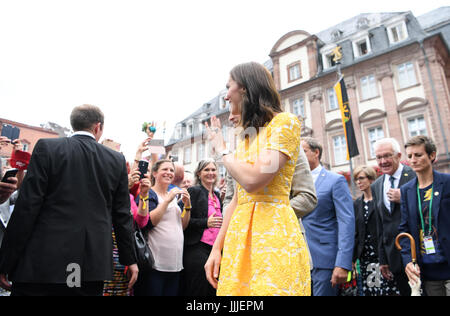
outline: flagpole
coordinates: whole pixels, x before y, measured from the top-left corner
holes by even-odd
[[[351,186],[352,196],[355,197],[356,193],[356,189],[353,177],[353,172],[352,157],[350,157],[348,145],[348,141],[347,143],[347,150],[349,161],[350,172],[350,176]],[[340,59],[338,60],[336,60],[337,69],[338,81],[337,80],[338,84],[343,77],[343,76],[341,72],[341,64]]]

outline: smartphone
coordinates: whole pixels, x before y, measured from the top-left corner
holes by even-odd
[[[6,179],[11,177],[15,177],[17,174],[19,170],[20,169],[14,168],[12,169],[8,169],[5,173],[1,181],[1,182],[8,183],[12,183]]]
[[[153,139],[149,141],[147,145],[150,146],[162,146],[163,148],[164,144],[164,140],[162,139]]]
[[[164,145],[164,140],[162,139],[153,139],[147,143],[148,148],[143,154],[143,155],[156,154],[165,155],[166,153]]]
[[[1,136],[4,136],[13,141],[19,138],[20,134],[20,129],[17,127],[13,126],[9,124],[3,124],[2,127]]]
[[[138,169],[140,172],[140,180],[144,178],[144,175],[148,172],[149,162],[145,160],[140,160],[138,164]]]

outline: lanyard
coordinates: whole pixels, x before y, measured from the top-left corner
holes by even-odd
[[[425,227],[422,210],[422,200],[420,195],[419,184],[417,184],[417,193],[418,199],[419,213],[421,221],[422,229],[425,235]],[[429,234],[426,236],[431,236],[432,230],[432,209],[433,193],[434,189],[432,185],[431,191],[432,189],[431,194],[429,206]]]

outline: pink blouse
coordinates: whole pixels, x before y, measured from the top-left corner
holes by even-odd
[[[139,228],[141,228],[145,227],[148,223],[149,218],[149,214],[146,215],[148,216],[143,216],[139,214],[138,213],[138,206],[135,201],[133,195],[130,194],[131,212],[132,212],[134,221],[138,224]]]
[[[220,230],[220,228],[208,228],[206,229],[205,229],[201,239],[199,240],[202,242],[212,246],[214,243]],[[213,216],[219,217],[223,216],[222,215],[220,207],[220,202],[216,195],[214,193],[214,199],[208,198],[208,218],[214,214],[216,214]]]

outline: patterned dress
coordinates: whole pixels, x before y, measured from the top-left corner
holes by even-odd
[[[114,231],[112,232],[113,242],[113,262],[114,266],[113,275],[113,280],[108,280],[104,282],[103,296],[130,296],[131,292],[128,288],[129,281],[127,277],[124,272],[126,267],[119,263],[119,255]]]
[[[289,113],[281,113],[276,116],[258,134],[251,143],[247,141],[241,141],[235,154],[239,160],[254,163],[261,149],[269,149],[279,151],[285,154],[290,158],[268,186],[255,193],[249,194],[238,184],[237,188],[238,204],[232,216],[226,235],[221,265],[217,295],[249,296],[290,295],[310,295],[310,268],[308,251],[295,214],[289,203],[289,196],[292,179],[300,147],[300,132],[301,124],[297,117]],[[267,168],[278,166],[278,161]]]
[[[396,296],[400,295],[399,291],[396,286],[394,281],[388,281],[384,279],[380,271],[380,267],[378,257],[377,243],[376,236],[372,236],[370,233],[366,233],[363,252],[360,259],[362,284],[362,289],[364,296]],[[374,207],[372,200],[368,201],[363,200],[363,210],[364,220],[366,227],[369,223],[369,217],[370,209]],[[366,229],[366,232],[370,231]]]

